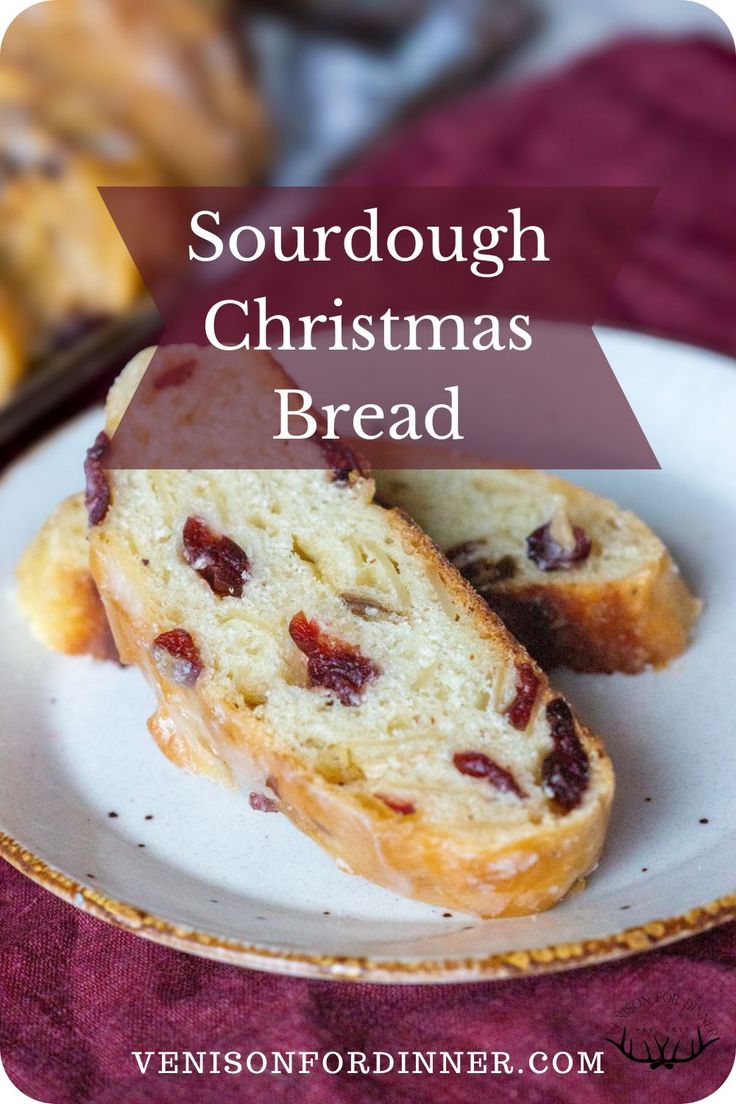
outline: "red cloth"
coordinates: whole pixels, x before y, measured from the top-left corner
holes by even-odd
[[[0,863],[0,1050],[8,1073],[30,1096],[58,1104],[157,1104],[271,1100],[320,1104],[384,1101],[460,1102],[521,1101],[525,1104],[637,1103],[657,1093],[669,1104],[684,1104],[714,1092],[731,1069],[736,1045],[736,924],[618,963],[535,979],[443,987],[379,987],[303,981],[244,971],[168,951],[94,921],[60,902]],[[736,219],[736,64],[731,53],[707,42],[624,43],[524,90],[485,91],[451,105],[395,137],[348,178],[357,183],[654,183],[663,186],[652,218],[617,283],[605,316],[613,321],[736,352],[735,251]],[[248,1076],[140,1076],[129,1052],[151,1050],[504,1050],[524,1059],[533,1049],[549,1052],[606,1049],[605,1075],[485,1076]],[[698,1015],[711,1015],[721,1040],[694,1061],[668,1070],[633,1064],[604,1042],[616,1009],[657,996],[698,1004]]]
[[[584,59],[566,72],[519,90],[510,88],[501,94],[482,92],[435,112],[407,133],[396,132],[370,160],[344,176],[345,183],[365,185],[522,185],[657,186],[662,189],[632,255],[622,270],[602,320],[735,354],[736,345],[736,55],[708,41],[669,42],[645,39],[630,41]]]

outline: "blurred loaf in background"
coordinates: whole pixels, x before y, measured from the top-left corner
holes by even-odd
[[[202,184],[248,184],[259,178],[268,162],[268,143],[264,113],[230,22],[228,5],[205,0],[55,0],[30,7],[13,23],[4,40],[0,60],[0,402],[4,401],[39,356],[65,343],[96,322],[125,311],[142,293],[139,276],[96,189],[101,185]]]

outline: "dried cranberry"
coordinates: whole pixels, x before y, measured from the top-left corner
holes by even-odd
[[[229,538],[212,532],[204,521],[197,517],[189,517],[184,525],[183,534],[183,554],[186,561],[208,584],[213,592],[219,596],[241,597],[245,581],[250,577],[250,566],[248,558],[242,548]]]
[[[561,697],[548,702],[546,713],[550,726],[554,747],[542,764],[542,777],[544,785],[559,806],[567,812],[578,806],[588,785],[589,760],[575,729],[574,720],[569,706]]]
[[[511,772],[501,767],[486,755],[477,751],[467,751],[463,752],[456,752],[453,757],[453,763],[460,773],[476,778],[488,780],[492,786],[501,792],[513,793],[520,798],[526,798],[526,794],[519,785]]]
[[[505,555],[496,560],[481,554],[481,550],[487,547],[487,541],[479,539],[468,541],[453,547],[446,552],[446,556],[469,583],[483,596],[485,592],[500,582],[513,578],[518,567],[515,560],[511,555]]]
[[[348,483],[353,472],[362,477],[367,477],[370,473],[370,468],[365,458],[340,441],[326,440],[322,439],[319,443],[327,465],[333,470],[333,481],[342,484]]]
[[[374,795],[379,798],[385,805],[393,811],[403,815],[410,815],[416,812],[415,805],[410,801],[405,801],[381,794]]]
[[[518,595],[497,590],[486,592],[483,596],[489,606],[537,663],[546,670],[560,663],[563,648],[569,653],[565,636],[560,630],[560,616],[551,601],[538,595],[521,599]]]
[[[546,713],[553,739],[556,745],[567,754],[574,755],[581,746],[575,728],[574,719],[569,704],[563,699],[558,697],[547,703]]]
[[[249,793],[249,803],[251,808],[255,811],[269,813],[275,813],[279,811],[279,807],[276,801],[264,794],[255,791]]]
[[[577,526],[570,526],[575,545],[571,548],[564,548],[550,535],[551,521],[534,530],[526,539],[527,555],[543,572],[566,569],[587,559],[591,552],[592,542],[583,529]]]
[[[335,693],[343,705],[356,705],[366,685],[381,673],[379,667],[361,653],[359,648],[324,632],[314,620],[310,621],[301,610],[290,620],[289,631],[292,639],[301,652],[308,657],[307,669],[309,685],[323,687]]]
[[[487,543],[483,538],[468,540],[453,546],[445,551],[445,557],[456,566],[461,571],[466,567],[475,562],[481,549],[487,548]]]
[[[516,694],[507,711],[507,715],[511,724],[517,729],[521,731],[525,730],[528,726],[537,697],[540,684],[540,680],[531,664],[517,664]]]
[[[153,381],[154,390],[160,391],[172,387],[179,387],[190,379],[196,368],[196,361],[192,358],[186,358],[169,365],[160,372]]]
[[[173,682],[190,687],[194,685],[204,669],[199,652],[190,633],[182,628],[175,628],[159,635],[154,641],[152,646],[153,656],[160,673]]]
[[[105,472],[103,468],[103,461],[110,444],[109,436],[102,430],[97,436],[92,446],[87,450],[84,465],[84,470],[86,482],[85,499],[85,505],[87,509],[89,525],[93,527],[105,519],[110,503],[110,486]]]

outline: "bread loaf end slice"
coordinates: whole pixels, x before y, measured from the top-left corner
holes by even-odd
[[[117,659],[117,654],[105,611],[90,572],[87,536],[87,515],[84,504],[83,493],[68,497],[58,505],[25,550],[16,568],[18,603],[29,626],[38,640],[52,650],[71,655],[88,654],[101,659]]]

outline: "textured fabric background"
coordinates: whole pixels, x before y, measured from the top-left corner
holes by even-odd
[[[58,1104],[239,1104],[267,1101],[306,1104],[494,1104],[644,1104],[654,1096],[663,1104],[686,1104],[714,1092],[732,1068],[736,1036],[736,924],[624,962],[528,980],[453,986],[385,987],[293,980],[217,964],[159,947],[94,920],[52,897],[3,864],[0,882],[0,1051],[7,1073],[30,1097]],[[533,1051],[606,1050],[605,1075],[440,1076],[260,1076],[140,1075],[130,1052],[150,1050],[390,1050],[502,1050],[523,1058]],[[614,1010],[630,1000],[666,992],[697,1000],[713,1013],[720,1039],[697,1060],[670,1071],[632,1064],[605,1043]]]
[[[313,1103],[521,1101],[525,1104],[637,1104],[655,1096],[667,1104],[685,1104],[714,1092],[731,1069],[736,1042],[736,924],[627,961],[538,979],[443,987],[379,987],[300,981],[238,970],[165,950],[94,921],[60,902],[0,863],[0,1052],[9,1075],[29,1096],[56,1104],[193,1104],[262,1101]],[[662,189],[655,210],[610,298],[604,319],[736,354],[736,62],[730,52],[704,41],[624,43],[523,91],[483,92],[444,108],[403,133],[388,137],[376,154],[345,178],[356,183],[544,183],[659,184]],[[263,1076],[141,1076],[130,1055],[131,1050],[300,1050],[495,1049],[518,1053],[607,1049],[604,1076],[433,1077]],[[721,1039],[695,1061],[669,1070],[633,1065],[604,1042],[615,1009],[661,993],[693,1001],[712,1016]]]

